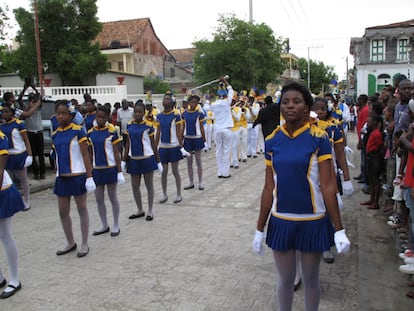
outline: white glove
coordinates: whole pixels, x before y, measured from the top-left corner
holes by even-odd
[[[159,174],[160,172],[160,175],[163,171],[163,168],[162,163],[158,162],[157,165]]]
[[[346,158],[348,167],[355,168],[355,165],[347,159]]]
[[[28,155],[25,160],[24,167],[26,168],[32,165],[33,161],[33,156]]]
[[[354,151],[348,146],[347,147],[346,145],[344,150],[346,154],[351,155],[352,155]]]
[[[344,181],[342,184],[343,194],[345,197],[350,198],[352,195],[354,191],[353,186],[351,180],[347,180],[349,181]]]
[[[88,177],[86,180],[85,185],[87,192],[90,193],[94,192],[96,189],[96,185],[93,179],[93,177]]]
[[[256,229],[256,230],[252,245],[253,246],[253,250],[256,254],[261,255],[263,255],[264,251],[263,252],[262,244],[265,238],[265,233],[260,231]]]
[[[124,173],[126,170],[126,162],[125,161],[121,161],[121,168]]]
[[[188,151],[183,148],[185,147],[181,147],[180,150],[182,154],[183,157],[190,157],[191,155]]]
[[[334,240],[337,251],[339,254],[344,253],[346,253],[350,251],[350,242],[347,236],[346,235],[345,229],[341,229],[343,230],[336,231],[334,235]]]
[[[118,172],[117,175],[117,184],[120,185],[125,183],[125,178],[123,174],[123,172]]]
[[[337,193],[336,196],[339,210],[342,210],[343,208],[343,203],[340,193]]]

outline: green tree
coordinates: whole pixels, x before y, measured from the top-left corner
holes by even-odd
[[[334,72],[334,68],[331,66],[325,66],[323,62],[316,62],[310,59],[310,89],[312,93],[317,94],[325,90],[327,90],[331,80],[333,79],[337,79],[337,75]],[[298,64],[299,62],[299,69],[301,80],[302,78],[307,86],[308,84],[308,61],[304,58],[300,58]]]
[[[0,7],[0,46],[4,46],[4,41],[6,40],[8,33],[9,23],[9,19],[8,15],[9,9],[7,5],[4,6],[6,7]]]
[[[7,40],[9,36],[9,32],[8,32],[10,27],[8,13],[9,15],[9,9],[7,5],[3,6],[5,7],[0,7],[0,73],[7,73],[12,71],[12,68],[9,66],[10,62],[9,58],[10,59],[8,51],[8,44]]]
[[[229,75],[232,85],[237,89],[244,89],[254,87],[264,88],[267,83],[274,82],[283,70],[283,66],[280,57],[282,46],[282,40],[275,37],[271,28],[264,24],[255,24],[239,20],[232,15],[228,17],[221,16],[218,20],[219,25],[213,35],[213,41],[201,40],[193,43],[197,50],[194,59],[194,69],[196,81],[200,84],[216,79],[220,76]]]
[[[152,93],[158,94],[162,94],[167,92],[170,88],[169,84],[164,82],[159,79],[155,78],[154,79],[150,78],[144,78],[144,88],[145,92],[152,91]]]
[[[107,61],[106,56],[102,54],[98,43],[92,43],[103,27],[96,17],[97,10],[96,0],[37,0],[42,64],[48,64],[48,71],[58,73],[64,85],[82,85],[85,79],[107,71]],[[28,11],[23,8],[14,9],[16,19],[20,27],[16,39],[20,47],[12,54],[13,65],[19,72],[20,77],[37,76],[37,64],[34,23],[34,13]]]

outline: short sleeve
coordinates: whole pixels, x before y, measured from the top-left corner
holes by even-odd
[[[78,135],[78,142],[81,143],[88,140],[87,137],[87,136],[83,128],[81,128],[80,130],[79,128]]]
[[[340,143],[344,142],[343,136],[341,131],[339,127],[337,126],[333,126],[333,139],[334,143]]]
[[[8,140],[6,135],[1,132],[0,133],[0,155],[7,155],[8,153]]]
[[[331,145],[327,136],[317,138],[319,139],[319,148],[317,154],[317,158],[318,162],[321,162],[330,159],[332,159],[332,152]]]

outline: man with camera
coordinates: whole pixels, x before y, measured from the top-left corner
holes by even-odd
[[[36,180],[45,178],[46,169],[43,148],[44,150],[43,128],[41,110],[42,105],[41,102],[41,97],[32,79],[25,79],[24,87],[20,95],[18,100],[20,107],[26,114],[21,114],[20,119],[24,118],[27,132],[33,155],[32,172]],[[35,91],[28,94],[28,103],[23,103],[23,96],[30,87]],[[32,114],[27,114],[29,111]]]

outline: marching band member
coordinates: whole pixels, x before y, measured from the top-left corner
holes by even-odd
[[[134,108],[134,117],[127,126],[127,140],[125,144],[125,152],[123,156],[124,163],[127,162],[127,171],[131,176],[131,183],[133,195],[137,208],[137,212],[129,216],[129,219],[134,219],[144,217],[145,213],[143,209],[140,186],[142,175],[144,178],[145,186],[147,190],[148,206],[148,211],[145,219],[148,221],[153,221],[153,206],[154,196],[153,173],[157,169],[162,173],[162,168],[159,157],[156,143],[154,137],[155,131],[150,122],[144,120],[145,106],[143,103],[138,103]]]
[[[342,200],[340,196],[342,193],[349,198],[353,192],[353,188],[345,155],[344,148],[344,139],[341,131],[336,122],[332,120],[330,111],[329,110],[329,103],[323,98],[316,97],[312,110],[317,113],[318,119],[316,124],[319,128],[327,133],[331,144],[333,160],[333,166],[337,183],[337,195],[338,205],[342,208]],[[334,254],[329,250],[323,252],[323,260],[327,263],[334,263]],[[339,166],[343,173],[344,182],[342,184],[340,174],[337,172]]]
[[[191,95],[189,98],[189,102],[187,110],[183,112],[182,116],[184,123],[184,143],[183,141],[184,149],[192,153],[193,153],[196,159],[198,179],[199,185],[199,190],[204,190],[202,179],[202,174],[201,151],[204,147],[205,137],[204,129],[203,125],[205,117],[204,115],[198,108],[200,98],[196,95]],[[183,188],[184,190],[193,189],[194,187],[193,160],[193,156],[187,158],[187,169],[189,180],[189,184]]]
[[[147,103],[146,101],[145,106],[145,112],[144,119],[156,130],[158,125],[157,120],[157,115],[159,114],[159,110],[151,103]]]
[[[233,98],[232,102],[232,106],[231,110],[233,122],[234,125],[231,129],[232,132],[231,137],[231,166],[229,167],[233,167],[236,169],[240,168],[239,167],[239,151],[240,139],[241,123],[240,125],[242,114],[242,109],[239,107],[237,99],[237,95]]]
[[[258,116],[260,109],[260,105],[255,101],[252,103],[248,102],[249,115],[247,127],[247,157],[251,157],[256,158],[257,156],[257,151],[256,149],[259,132],[259,128],[257,127],[253,127],[253,125]],[[245,101],[248,101],[248,98],[246,98]]]
[[[216,96],[212,91],[208,97],[208,98],[204,104],[204,109],[206,112],[206,125],[205,129],[206,139],[206,145],[209,150],[211,150],[214,134],[214,114],[211,108],[211,103],[214,102]]]
[[[241,110],[241,115],[239,125],[240,125],[239,130],[239,151],[238,153],[240,158],[242,162],[247,162],[247,143],[248,135],[247,137],[248,131],[247,129],[248,125],[248,119],[250,119],[250,109],[247,107],[249,106],[247,101],[241,100],[239,102],[239,106]]]
[[[153,126],[156,131],[157,128],[157,121],[156,117],[160,111],[158,109],[155,105],[153,105],[152,95],[151,91],[148,91],[146,95],[145,104],[145,112],[144,119],[148,122]]]
[[[2,293],[0,295],[0,299],[5,299],[12,296],[23,287],[22,286],[19,278],[18,265],[18,250],[11,231],[12,227],[12,218],[14,214],[24,209],[25,205],[19,191],[12,181],[9,175],[5,169],[8,155],[9,143],[6,135],[0,131],[0,198],[0,239],[3,244],[9,267],[10,278],[8,282],[0,269],[0,288],[6,286]]]
[[[95,199],[102,226],[97,230],[93,232],[94,236],[106,233],[110,231],[109,225],[108,225],[104,191],[106,186],[110,203],[111,201],[113,216],[113,226],[111,232],[111,236],[118,236],[120,232],[119,225],[119,221],[120,207],[117,194],[117,185],[126,182],[122,172],[119,148],[119,144],[121,140],[114,126],[108,122],[111,111],[104,106],[99,106],[96,111],[95,116],[96,126],[92,127],[88,132],[88,136],[92,146],[91,150],[93,162],[93,168],[92,172],[95,183],[97,187],[95,193]]]
[[[260,209],[255,236],[253,240],[253,250],[260,255],[262,251],[262,244],[265,238],[264,228],[269,218],[266,240],[267,245],[272,249],[279,276],[278,280],[277,291],[279,310],[292,310],[294,284],[296,269],[296,250],[300,251],[301,263],[305,294],[305,310],[318,310],[320,298],[320,261],[322,252],[329,249],[335,243],[338,253],[347,253],[350,249],[350,244],[342,224],[336,196],[336,186],[332,179],[332,154],[331,147],[327,133],[314,126],[309,124],[310,107],[313,101],[312,96],[305,86],[297,82],[290,82],[282,88],[281,110],[286,122],[267,137],[265,145],[266,171],[265,185],[263,189]],[[292,196],[292,188],[296,195]]]
[[[28,137],[24,122],[14,117],[15,111],[14,104],[4,103],[0,108],[0,114],[5,123],[1,124],[0,127],[1,131],[7,136],[9,145],[8,152],[9,155],[6,164],[6,169],[16,174],[16,175],[20,182],[22,187],[25,207],[24,211],[31,209],[30,200],[30,185],[27,173],[27,169],[32,163],[33,158],[31,146]]]
[[[177,193],[173,202],[178,203],[182,201],[181,190],[181,178],[178,167],[179,161],[185,156],[192,156],[183,148],[182,137],[182,124],[183,122],[178,109],[175,106],[175,98],[173,94],[169,92],[163,97],[163,103],[164,111],[157,115],[158,128],[156,136],[156,145],[159,146],[159,156],[163,168],[161,176],[162,196],[158,203],[164,203],[168,200],[167,191],[168,164],[170,162],[175,180]]]
[[[86,112],[84,116],[84,122],[86,129],[86,131],[89,131],[94,125],[94,120],[95,122],[97,108],[95,104],[92,100],[89,100],[85,102],[85,110]]]
[[[231,177],[230,172],[230,161],[231,139],[232,132],[231,129],[234,125],[231,110],[231,105],[234,91],[232,87],[224,77],[220,77],[219,88],[217,92],[218,99],[214,103],[210,104],[215,117],[214,130],[215,136],[214,140],[216,145],[216,152],[217,174],[218,178],[227,178]]]
[[[57,195],[58,201],[59,214],[65,236],[68,244],[62,249],[57,251],[56,255],[61,256],[77,249],[77,245],[75,242],[72,227],[72,221],[70,215],[70,204],[72,195],[75,200],[80,218],[82,243],[77,254],[78,257],[83,257],[87,255],[89,251],[88,241],[89,223],[89,216],[87,206],[87,192],[94,192],[96,188],[92,175],[92,167],[88,151],[88,144],[86,135],[81,126],[73,123],[73,119],[76,114],[76,109],[70,101],[60,100],[56,102],[55,114],[59,124],[57,130],[52,133],[53,148],[56,156],[56,180],[53,193]]]

